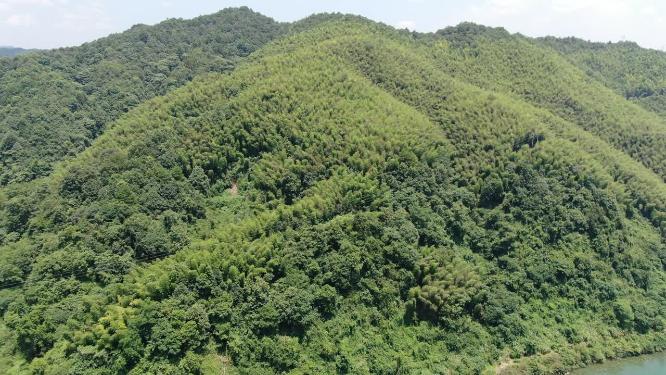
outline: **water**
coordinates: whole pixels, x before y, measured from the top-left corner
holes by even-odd
[[[603,364],[593,366],[573,372],[573,375],[666,375],[666,352],[655,354],[642,356],[607,362]]]

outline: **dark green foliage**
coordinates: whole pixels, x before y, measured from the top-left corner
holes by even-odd
[[[623,140],[635,124],[617,114],[615,104],[649,120],[651,115],[594,82],[569,82],[583,75],[554,52],[506,31],[467,24],[432,35],[411,34],[355,17],[320,14],[290,26],[291,35],[268,44],[229,74],[206,74],[168,95],[149,100],[118,119],[84,151],[57,166],[47,177],[21,184],[11,184],[0,191],[0,306],[1,370],[71,374],[324,373],[394,374],[425,373],[494,373],[497,363],[513,358],[505,373],[557,374],[598,360],[665,349],[666,292],[665,263],[666,187],[652,164],[631,157],[595,122],[582,121],[594,111],[613,120]],[[156,29],[139,26],[128,32],[134,44],[154,42]],[[522,77],[518,64],[490,64],[515,52],[531,69]],[[537,78],[554,72],[565,83],[550,89]],[[12,150],[23,136],[16,132],[3,137],[2,150]],[[241,56],[253,49],[231,41],[233,55]],[[602,88],[600,101],[577,99]],[[69,105],[69,98],[61,95],[53,110]],[[254,18],[258,16],[241,10],[223,14]],[[219,44],[202,42],[201,48],[219,48]],[[181,25],[171,20],[162,27]]]
[[[207,72],[222,72],[231,70],[240,60],[267,42],[283,33],[283,26],[246,8],[224,10],[216,14],[185,21],[172,19],[153,26],[137,25],[124,33],[110,36],[78,47],[36,52],[12,59],[0,59],[0,185],[15,182],[27,181],[49,174],[55,162],[72,157],[87,147],[110,123],[135,106],[155,96],[161,95],[192,80],[194,76]]]

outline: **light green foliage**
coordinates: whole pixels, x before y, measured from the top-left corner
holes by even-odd
[[[410,289],[410,296],[414,299],[415,309],[421,319],[428,319],[445,322],[449,319],[459,318],[466,310],[471,311],[472,302],[478,295],[483,284],[478,269],[465,260],[460,258],[453,252],[447,252],[435,250],[434,253],[426,255],[419,261],[417,275],[419,286]]]
[[[583,71],[596,70],[596,64],[582,62],[583,58],[572,57],[584,70],[580,70],[550,48],[544,48],[534,41],[523,37],[511,35],[503,29],[496,29],[470,24],[463,24],[437,32],[432,40],[433,46],[430,51],[444,71],[454,76],[490,90],[504,92],[547,110],[593,134],[641,162],[666,180],[666,120],[614,93],[611,89],[624,82],[630,87],[624,91],[640,91],[642,86],[626,76],[630,74],[617,66],[638,68],[642,79],[649,77],[654,80],[646,94],[664,87],[665,54],[643,50],[631,59],[614,56],[612,52],[595,54],[593,58],[613,67],[599,68],[602,79],[598,81],[587,76]],[[570,47],[566,40],[550,43],[567,51]],[[647,62],[639,59],[645,58],[657,62],[652,68],[646,68]],[[623,92],[627,99],[643,94]],[[623,52],[625,56],[633,52]]]
[[[659,128],[661,120],[593,81],[555,52],[525,38],[481,29],[468,25],[427,36],[400,31],[356,17],[321,14],[289,26],[289,35],[266,45],[229,73],[207,73],[169,94],[146,101],[118,119],[84,151],[57,166],[46,178],[5,187],[0,193],[0,311],[3,315],[0,369],[49,374],[334,373],[383,374],[489,374],[500,361],[514,358],[506,373],[560,374],[571,368],[605,359],[665,349],[666,187],[656,165],[636,157],[586,116],[596,111],[623,137],[637,125],[619,114],[625,110]],[[573,94],[581,106],[573,111],[559,100]],[[519,51],[518,64],[496,63]],[[553,73],[551,91],[541,79]],[[602,89],[597,99],[585,95]]]
[[[666,53],[657,50],[645,49],[632,42],[606,43],[597,43],[584,41],[576,38],[542,38],[540,42],[562,53],[566,58],[579,67],[586,73],[630,100],[661,115],[666,117]]]

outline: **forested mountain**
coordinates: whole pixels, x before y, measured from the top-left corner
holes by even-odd
[[[542,48],[531,40],[508,33],[502,29],[493,29],[475,25],[463,24],[457,27],[443,30],[436,34],[449,43],[447,48],[432,47],[432,52],[446,71],[455,76],[491,90],[510,93],[529,103],[547,110],[583,128],[633,157],[666,180],[666,120],[647,110],[618,96],[600,82],[591,79],[549,48]],[[658,80],[659,75],[664,76],[666,69],[654,75],[644,70],[642,65],[626,60],[622,65],[630,69],[643,70],[643,75]],[[659,60],[666,65],[666,54]],[[656,107],[666,109],[666,102]],[[603,61],[614,61],[600,57]],[[619,77],[616,81],[627,81]]]
[[[189,81],[197,74],[214,71],[221,72],[232,69],[237,61],[282,33],[284,26],[247,8],[225,9],[219,13],[190,20],[171,19],[154,26],[138,25],[121,34],[113,35],[81,46],[33,53],[13,59],[0,59],[0,185],[30,180],[50,173],[54,163],[73,156],[85,149],[105,128],[108,124],[133,107],[146,100],[165,93]]]
[[[606,43],[597,43],[584,41],[576,38],[544,38],[540,40],[546,45],[555,49],[593,78],[598,80],[630,100],[666,118],[666,52],[642,48],[633,42]]]
[[[9,47],[4,46],[0,47],[0,57],[12,57],[31,51],[22,48],[14,47]]]
[[[6,185],[0,192],[0,372],[54,374],[317,374],[340,373],[369,374],[562,374],[570,369],[606,359],[666,349],[666,186],[664,182],[663,117],[621,96],[609,82],[593,76],[545,42],[467,23],[432,34],[409,33],[354,16],[317,15],[291,25],[276,24],[246,9],[223,11],[252,35],[257,23],[270,28],[260,48],[228,69],[192,70],[193,81],[118,115],[86,149],[54,165],[44,178]],[[26,82],[14,92],[23,95],[32,85],[28,74],[13,73]],[[209,49],[212,61],[229,55]]]

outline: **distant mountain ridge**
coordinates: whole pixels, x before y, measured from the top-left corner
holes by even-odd
[[[25,53],[30,52],[35,50],[19,48],[19,47],[4,46],[0,46],[0,57],[12,57]]]

